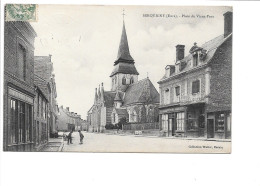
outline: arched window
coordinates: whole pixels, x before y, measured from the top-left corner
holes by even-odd
[[[126,78],[124,76],[122,80],[122,85],[126,85]]]
[[[137,114],[135,110],[133,112],[133,122],[137,122]]]
[[[134,83],[134,81],[133,77],[131,77],[130,82],[130,84]]]

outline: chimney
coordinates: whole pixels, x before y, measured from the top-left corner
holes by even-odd
[[[69,107],[67,107],[66,108],[69,112]]]
[[[185,50],[185,45],[177,45],[176,48],[176,62],[183,59],[184,58]]]
[[[233,13],[229,11],[227,12],[224,14],[223,13],[224,19],[224,38],[228,36],[228,35],[232,33],[233,21]]]
[[[60,109],[63,109],[63,105],[59,106],[62,108]]]
[[[52,55],[50,54],[49,53],[49,59],[51,63],[51,61]]]

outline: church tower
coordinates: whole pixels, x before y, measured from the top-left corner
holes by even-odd
[[[118,90],[123,91],[124,91],[127,86],[128,85],[138,81],[138,76],[139,74],[136,69],[134,64],[134,60],[130,54],[128,43],[124,20],[123,22],[123,26],[119,48],[117,58],[115,62],[114,63],[114,68],[110,76],[111,77],[112,85],[111,90],[114,91]]]

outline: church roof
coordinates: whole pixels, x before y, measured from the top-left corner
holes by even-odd
[[[129,63],[122,62],[118,63],[117,65],[115,65],[113,70],[110,76],[111,77],[116,74],[119,73],[128,74],[132,74],[139,75],[139,74],[136,69],[134,64],[133,63]]]
[[[125,95],[123,102],[123,104],[124,106],[129,105],[135,103],[159,103],[160,100],[158,91],[156,89],[152,83],[149,78],[146,78],[130,85],[129,86],[126,90]]]
[[[104,102],[106,103],[104,103],[106,107],[113,107],[114,103],[114,99],[116,94],[116,92],[109,91],[105,91],[104,94]]]
[[[121,61],[123,61],[130,62],[130,63],[134,61],[135,60],[131,57],[128,44],[127,36],[126,33],[125,24],[123,21],[123,27],[121,36],[121,40],[120,41],[118,53],[116,62],[114,63],[116,64]]]

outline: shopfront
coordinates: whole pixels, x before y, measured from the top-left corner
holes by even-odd
[[[226,139],[230,139],[231,137],[231,112],[229,111],[218,111],[220,112],[207,113],[207,138],[211,138]]]
[[[164,134],[165,136],[186,137],[205,137],[206,135],[205,128],[206,130],[205,123],[205,108],[204,104],[197,104],[193,105],[181,106],[176,107],[164,108],[161,107],[160,110],[161,126],[161,130]]]
[[[8,90],[8,142],[7,151],[31,151],[33,147],[32,129],[33,113],[33,97],[13,88],[9,87]]]

